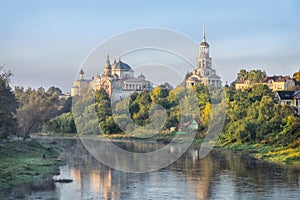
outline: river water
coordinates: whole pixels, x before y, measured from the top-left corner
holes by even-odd
[[[211,152],[208,156],[203,159],[198,158],[199,150],[195,148],[191,148],[179,159],[167,167],[157,171],[139,174],[137,173],[126,173],[112,169],[100,163],[89,154],[82,144],[80,140],[74,139],[64,139],[55,141],[62,149],[62,159],[66,160],[68,165],[61,167],[61,174],[55,178],[73,179],[73,183],[62,184],[56,183],[56,187],[54,191],[37,192],[30,195],[26,199],[57,199],[70,200],[85,199],[89,200],[96,199],[199,199],[247,199],[251,200],[268,199],[300,199],[300,172],[299,168],[277,165],[259,161],[241,153],[220,152],[216,151]],[[143,149],[152,148],[156,144],[137,142],[133,142],[119,143],[126,149]]]

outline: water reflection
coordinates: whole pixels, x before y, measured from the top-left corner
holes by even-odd
[[[72,178],[74,182],[67,184],[58,184],[55,191],[36,193],[32,195],[29,199],[41,198],[68,199],[167,199],[273,199],[298,199],[300,191],[300,171],[296,168],[268,164],[249,157],[243,154],[234,154],[227,152],[219,152],[213,151],[208,156],[203,159],[199,159],[199,149],[190,149],[178,160],[169,166],[158,171],[140,174],[130,173],[125,173],[111,169],[101,164],[91,156],[87,152],[79,140],[71,139],[73,140],[60,140],[56,142],[65,149],[62,153],[62,157],[67,161],[67,165],[61,168],[61,175],[57,178]],[[128,144],[121,144],[127,148],[133,145],[133,148],[143,151],[147,151],[147,144],[143,143],[135,142]],[[148,144],[150,148],[158,148],[153,144]]]

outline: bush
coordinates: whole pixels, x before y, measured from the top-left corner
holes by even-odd
[[[61,115],[50,120],[43,125],[42,132],[45,133],[76,133],[76,127],[74,121],[73,116],[71,112],[66,113],[62,114]]]

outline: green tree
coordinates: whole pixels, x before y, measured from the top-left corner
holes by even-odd
[[[54,118],[53,118],[44,124],[42,130],[43,133],[76,133],[76,127],[74,121],[73,116],[71,112],[67,112],[69,113],[64,113]]]
[[[42,128],[43,124],[52,118],[60,114],[61,107],[59,101],[57,93],[52,94],[45,92],[44,88],[39,88],[36,90],[29,88],[24,92],[24,88],[15,88],[17,100],[21,104],[17,111],[16,116],[18,120],[19,124],[19,132],[25,140],[31,132],[32,133],[40,132]]]
[[[245,69],[241,69],[239,73],[237,75],[237,79],[247,79],[247,75],[248,73]]]
[[[250,70],[247,75],[247,79],[251,82],[254,83],[258,83],[262,81],[262,80],[266,75],[266,73],[260,70]]]
[[[274,93],[265,85],[261,84],[257,84],[244,90],[240,90],[236,91],[234,87],[228,87],[225,92],[231,96],[226,99],[227,105],[227,113],[224,130],[221,136],[223,143],[264,143],[280,145],[286,145],[291,143],[299,137],[298,133],[295,130],[294,118],[295,118],[291,108],[287,106],[281,106],[274,101]]]
[[[122,132],[116,123],[112,115],[111,101],[108,95],[104,89],[102,88],[101,88],[95,92],[96,111],[101,129],[105,134],[109,134],[120,133]]]
[[[100,90],[95,91],[95,104],[97,115],[99,122],[105,122],[105,121],[108,116],[112,116],[111,106],[111,102],[109,97],[105,90],[102,88],[98,89]]]
[[[16,132],[17,126],[18,126],[16,118],[13,116],[15,115],[18,104],[15,97],[14,93],[12,91],[10,85],[9,87],[10,78],[13,74],[9,71],[4,71],[4,67],[0,67],[0,139],[6,138],[9,134],[15,134]]]
[[[61,89],[57,87],[53,86],[51,86],[47,91],[47,93],[53,94],[56,93],[57,95],[61,95],[62,93]]]
[[[160,86],[156,87],[155,87],[152,92],[152,100],[156,99],[163,98],[167,97],[169,93],[169,90],[167,88]]]

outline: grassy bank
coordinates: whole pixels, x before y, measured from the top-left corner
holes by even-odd
[[[3,198],[11,193],[15,197],[22,197],[26,193],[32,191],[42,190],[49,189],[54,187],[52,176],[59,173],[59,166],[63,165],[62,161],[57,160],[58,150],[48,145],[42,145],[34,140],[20,140],[16,141],[0,141],[0,198]]]
[[[229,144],[225,146],[219,146],[216,148],[221,148],[227,150],[229,150],[235,152],[246,152],[250,154],[252,156],[256,158],[268,161],[277,163],[281,163],[295,165],[300,165],[300,147],[292,147],[288,146],[284,147],[279,147],[262,144]]]

